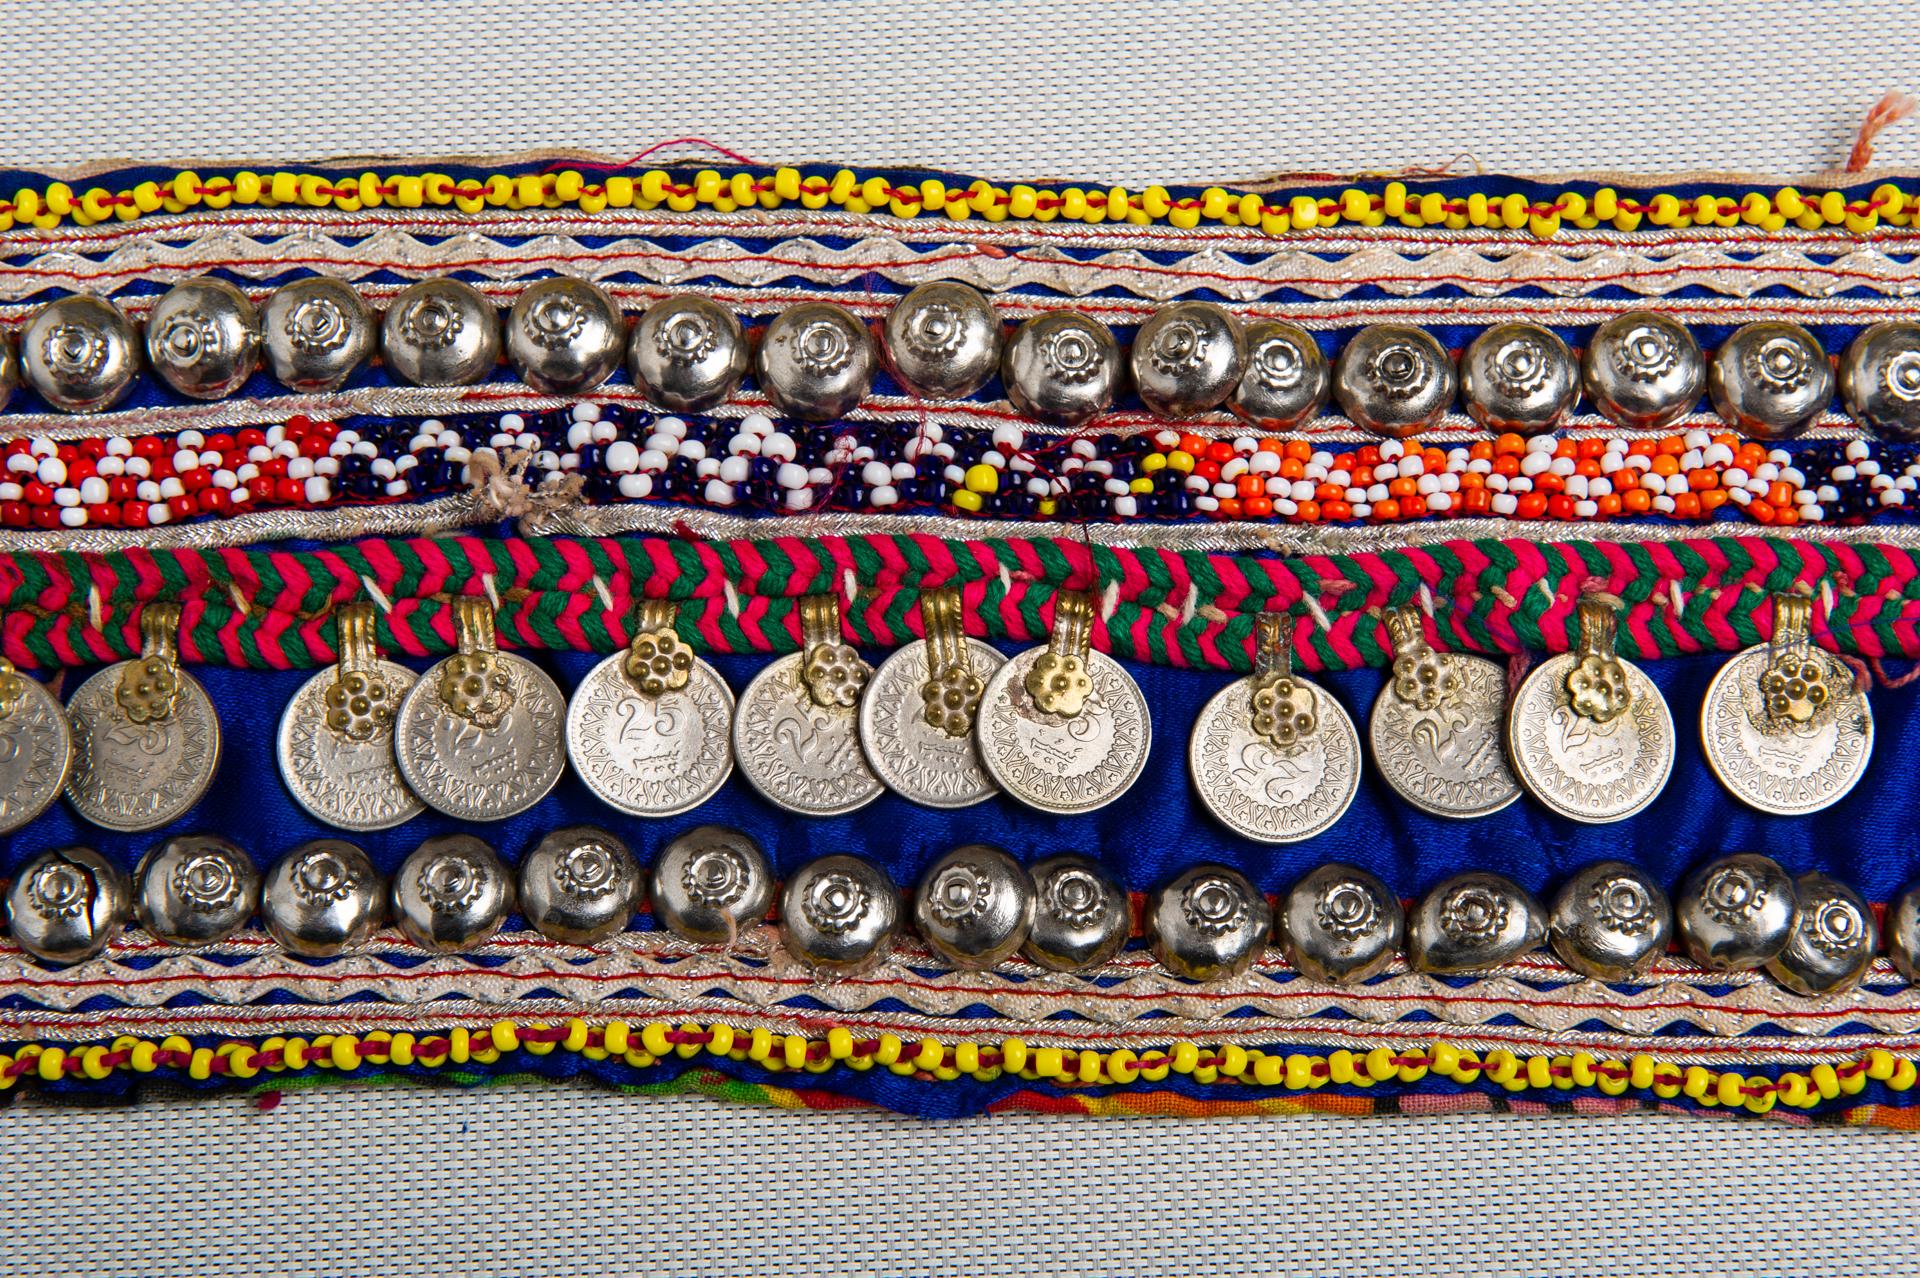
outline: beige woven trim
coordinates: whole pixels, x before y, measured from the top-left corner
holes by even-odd
[[[292,958],[259,933],[247,933],[207,952],[175,951],[136,931],[98,959],[57,971],[40,968],[14,950],[0,952],[0,997],[30,1002],[36,1010],[0,1012],[0,1030],[88,1022],[82,1004],[107,998],[123,1008],[156,1011],[186,995],[237,1008],[277,993],[329,1008],[365,996],[432,1016],[447,999],[463,999],[520,1017],[534,991],[556,995],[565,1014],[600,1011],[621,1000],[640,999],[657,1015],[735,1011],[767,1013],[800,997],[848,1016],[872,1017],[884,1001],[988,1035],[1012,1032],[961,1015],[980,1007],[1021,1026],[1049,1025],[1063,1040],[1097,1043],[1114,1031],[1165,1036],[1164,1017],[1238,1039],[1263,1022],[1277,1035],[1349,1033],[1320,1018],[1335,1013],[1366,1029],[1394,1025],[1416,1037],[1434,1032],[1406,1019],[1421,1014],[1441,1026],[1501,1037],[1503,1019],[1570,1041],[1640,1040],[1681,1025],[1715,1037],[1807,1042],[1842,1026],[1920,1036],[1920,993],[1882,961],[1862,989],[1823,1003],[1788,993],[1756,973],[1709,973],[1682,959],[1667,960],[1640,982],[1608,987],[1581,977],[1542,952],[1456,985],[1397,966],[1359,988],[1327,986],[1300,976],[1272,948],[1242,977],[1199,986],[1173,977],[1137,950],[1092,973],[1057,975],[1019,960],[987,973],[955,970],[917,945],[905,945],[877,972],[822,981],[783,952],[771,927],[759,927],[728,951],[691,946],[662,932],[627,932],[591,949],[559,944],[530,931],[499,936],[469,956],[431,955],[389,933],[367,950],[318,964]],[[295,1008],[266,1010],[294,1017],[308,1012]],[[1064,1013],[1079,1023],[1071,1030],[1056,1019]]]

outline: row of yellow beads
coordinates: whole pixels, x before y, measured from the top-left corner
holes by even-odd
[[[1588,194],[1568,190],[1547,201],[1519,193],[1454,195],[1413,191],[1396,181],[1375,192],[1351,187],[1334,196],[1286,196],[1212,188],[1176,198],[1165,189],[1001,187],[979,179],[962,188],[931,177],[907,186],[841,169],[830,178],[781,167],[770,173],[701,171],[687,182],[660,168],[592,181],[576,170],[457,179],[444,173],[338,176],[283,171],[204,178],[192,171],[118,190],[96,186],[77,192],[66,182],[19,190],[0,204],[0,232],[22,224],[50,230],[69,220],[83,226],[113,219],[130,221],[144,214],[240,206],[329,208],[349,212],[386,205],[408,208],[451,206],[461,211],[574,207],[591,214],[610,208],[734,211],[740,208],[835,207],[853,213],[883,211],[908,219],[926,212],[956,219],[1161,223],[1188,230],[1202,224],[1257,227],[1268,233],[1347,224],[1503,228],[1549,238],[1563,226],[1617,228],[1749,225],[1763,229],[1840,227],[1863,234],[1885,221],[1901,227],[1913,224],[1916,196],[1884,183],[1863,200],[1832,191],[1804,194],[1792,188],[1734,196],[1660,194],[1640,200],[1603,188]]]
[[[219,1075],[239,1079],[315,1068],[351,1072],[365,1062],[431,1068],[491,1063],[510,1052],[546,1055],[557,1049],[646,1069],[669,1056],[692,1058],[703,1053],[757,1063],[773,1071],[824,1072],[840,1064],[862,1071],[877,1067],[922,1079],[990,1081],[1007,1073],[1032,1081],[1091,1086],[1157,1082],[1176,1072],[1205,1085],[1223,1081],[1287,1090],[1418,1082],[1430,1073],[1460,1083],[1489,1082],[1511,1092],[1592,1089],[1613,1097],[1632,1091],[1764,1113],[1776,1104],[1801,1108],[1862,1091],[1871,1080],[1905,1092],[1919,1075],[1914,1061],[1877,1048],[1857,1060],[1771,1077],[1660,1062],[1643,1053],[1626,1060],[1600,1060],[1588,1054],[1520,1057],[1504,1049],[1479,1054],[1441,1041],[1420,1049],[1279,1054],[1235,1045],[1205,1046],[1183,1040],[1164,1049],[1099,1051],[1030,1046],[1016,1037],[988,1045],[904,1039],[890,1034],[860,1039],[841,1026],[818,1038],[712,1025],[614,1022],[597,1026],[576,1018],[559,1025],[500,1022],[480,1031],[459,1028],[426,1037],[408,1033],[328,1034],[196,1047],[178,1035],[156,1042],[129,1036],[81,1049],[29,1044],[0,1057],[0,1092],[28,1075],[50,1081],[70,1075],[101,1080],[117,1070],[180,1070],[200,1081]]]

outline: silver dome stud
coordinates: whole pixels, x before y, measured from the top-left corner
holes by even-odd
[[[151,369],[178,393],[197,399],[220,399],[240,389],[258,366],[261,341],[261,318],[251,301],[234,285],[213,277],[198,277],[175,284],[156,303],[146,319],[146,353]]]
[[[261,331],[266,364],[273,377],[288,389],[309,393],[336,390],[370,359],[377,341],[373,317],[358,292],[344,282],[330,277],[313,277],[286,284],[270,295],[261,309]]]
[[[870,389],[876,365],[875,347],[866,327],[846,309],[831,303],[811,302],[792,307],[776,316],[761,336],[755,365],[761,388],[781,412],[807,421],[827,421],[840,417],[858,405]]]
[[[1645,872],[1622,861],[1603,861],[1583,868],[1563,884],[1551,907],[1548,924],[1550,945],[1568,967],[1600,981],[1624,981],[1639,978],[1650,963],[1665,953],[1673,928],[1671,904],[1664,890]]]
[[[1076,311],[1053,311],[1028,319],[1018,327],[1006,345],[1002,359],[1002,373],[1009,399],[1019,411],[1033,417],[1073,426],[1083,423],[1111,407],[1119,390],[1123,368],[1119,347],[1108,327]]]
[[[1850,991],[1860,983],[1870,967],[1879,942],[1879,932],[1871,908],[1858,891],[1843,882],[1819,872],[1809,872],[1795,880],[1796,908],[1790,935],[1785,947],[1766,964],[1768,973],[1786,988],[1807,997],[1826,997]]]
[[[413,283],[392,298],[381,325],[381,347],[387,368],[401,381],[421,386],[453,386],[474,384],[488,379],[501,359],[502,340],[499,316],[491,303],[475,287],[454,278],[436,278]]]
[[[16,343],[9,337],[0,332],[0,409],[4,409],[21,380],[21,372]]]
[[[1005,851],[989,845],[974,844],[958,847],[937,858],[925,871],[914,897],[915,926],[930,947],[961,969],[991,969],[1018,951],[1027,938],[1035,915],[1035,888],[1027,871]]]
[[[1246,355],[1243,372],[1226,405],[1240,417],[1266,430],[1286,430],[1297,426],[1323,409],[1330,394],[1331,369],[1316,340],[1304,329],[1280,321],[1260,321],[1247,326],[1244,332]]]
[[[1282,901],[1274,922],[1275,937],[1290,964],[1309,979],[1336,984],[1358,983],[1382,971],[1400,951],[1405,931],[1405,914],[1399,900],[1379,877],[1352,865],[1332,863],[1314,869],[1297,882]]]
[[[707,824],[685,832],[668,843],[657,856],[651,874],[651,908],[654,919],[677,936],[702,944],[732,944],[747,930],[763,922],[772,903],[775,882],[772,867],[758,844],[744,832],[728,827]]]
[[[42,306],[28,321],[20,333],[19,355],[24,382],[56,410],[75,413],[97,412],[115,406],[130,390],[141,362],[134,329],[118,309],[103,299],[76,294]]]
[[[1246,973],[1267,940],[1272,924],[1270,905],[1256,887],[1240,872],[1218,864],[1202,864],[1187,870],[1151,896],[1144,920],[1149,946],[1156,959],[1171,972],[1185,979],[1204,982]]]
[[[324,957],[364,944],[387,915],[387,884],[362,848],[340,839],[322,838],[300,845],[279,858],[267,871],[262,888],[261,915],[267,930],[282,947],[301,956]]]
[[[642,882],[640,869],[625,841],[599,827],[580,825],[556,830],[540,840],[521,861],[518,883],[518,905],[529,924],[549,938],[580,945],[593,944],[626,929],[636,910]]]
[[[1437,974],[1453,974],[1498,966],[1538,947],[1546,939],[1547,923],[1544,910],[1533,895],[1502,875],[1469,871],[1444,880],[1425,895],[1410,914],[1408,929],[1410,963],[1416,970]]]
[[[1454,403],[1458,383],[1454,360],[1436,338],[1421,328],[1396,324],[1378,324],[1363,329],[1341,350],[1333,369],[1333,393],[1346,415],[1357,425],[1376,434],[1397,438],[1409,438],[1437,424]]]
[[[1757,854],[1736,854],[1718,859],[1694,870],[1682,884],[1675,907],[1679,938],[1692,959],[1712,970],[1750,970],[1760,968],[1784,949],[1791,935],[1797,904],[1795,883],[1775,861]]]
[[[1920,883],[1909,887],[1887,907],[1886,918],[1887,945],[1890,959],[1903,976],[1911,983],[1920,984]]]
[[[1239,384],[1246,359],[1246,341],[1238,321],[1221,307],[1206,301],[1183,301],[1160,308],[1138,329],[1130,354],[1130,366],[1140,398],[1151,413],[1166,419],[1186,418],[1218,407]]]
[[[989,301],[976,288],[963,283],[931,282],[921,284],[894,303],[881,330],[891,371],[902,386],[921,398],[944,400],[962,399],[974,393],[992,376],[1000,361],[1002,341],[1001,322]]]
[[[1708,392],[1716,410],[1728,424],[1760,441],[1797,436],[1827,408],[1833,397],[1834,370],[1815,337],[1802,326],[1788,322],[1764,321],[1745,325],[1730,336],[1714,355],[1708,370]]]
[[[13,939],[24,951],[44,963],[63,965],[81,962],[102,952],[131,915],[131,891],[126,875],[90,847],[72,846],[45,851],[29,859],[17,869],[6,896],[7,919]]]
[[[428,838],[403,861],[392,882],[393,911],[400,928],[413,942],[428,949],[451,953],[477,945],[497,932],[514,904],[514,878],[492,847],[472,834],[448,834]]]
[[[1850,343],[1839,364],[1838,383],[1845,409],[1859,424],[1887,438],[1904,441],[1920,440],[1920,325],[1910,321],[1888,321],[1867,327]]]
[[[505,351],[511,366],[530,387],[544,394],[575,394],[598,388],[619,367],[628,338],[625,322],[617,304],[603,289],[580,279],[558,276],[542,279],[524,289],[514,300],[506,320]]]
[[[780,935],[783,946],[794,958],[828,976],[844,976],[864,971],[882,962],[890,951],[901,921],[899,889],[884,869],[860,857],[836,853],[809,863],[788,879],[780,903]]]
[[[1582,359],[1582,381],[1592,406],[1616,426],[1647,430],[1662,428],[1695,409],[1706,383],[1706,362],[1695,339],[1685,326],[1662,314],[1643,310],[1624,313],[1601,324],[1590,339]]]
[[[1030,869],[1036,892],[1033,924],[1021,952],[1031,961],[1052,971],[1074,971],[1100,966],[1119,954],[1132,930],[1129,897],[1096,861],[1070,854],[1062,854],[1039,861]]]
[[[1578,366],[1568,345],[1550,329],[1527,323],[1507,323],[1486,330],[1469,345],[1460,362],[1460,391],[1468,414],[1486,430],[1531,435],[1552,431],[1561,424],[1577,398],[1580,382]]]
[[[642,313],[631,332],[627,352],[627,370],[649,402],[673,412],[701,412],[721,405],[737,391],[750,363],[750,348],[737,317],[710,299],[697,294],[682,294],[654,303]]]
[[[224,940],[243,927],[259,908],[261,885],[260,874],[248,855],[233,842],[210,834],[189,834],[169,838],[154,846],[141,860],[135,871],[135,907],[140,923],[157,938],[169,944],[187,947],[203,946]]]

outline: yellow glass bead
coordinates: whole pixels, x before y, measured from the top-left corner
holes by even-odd
[[[1057,1078],[1061,1076],[1064,1065],[1064,1054],[1061,1048],[1054,1047],[1040,1047],[1033,1050],[1031,1068],[1035,1074],[1044,1079]]]
[[[856,1055],[848,1059],[847,1064],[856,1071],[863,1072],[871,1069],[875,1063],[871,1055]]]
[[[1705,1067],[1694,1065],[1686,1067],[1684,1074],[1683,1090],[1688,1097],[1697,1100],[1705,1096],[1715,1084],[1714,1077]]]
[[[1736,1071],[1727,1071],[1719,1076],[1717,1086],[1715,1090],[1718,1098],[1723,1105],[1736,1106],[1744,1104],[1746,1099],[1744,1088],[1746,1080]]]
[[[1805,1075],[1790,1071],[1782,1074],[1776,1082],[1776,1093],[1782,1101],[1790,1107],[1800,1107],[1806,1105],[1814,1094]]]
[[[1454,1076],[1460,1082],[1471,1082],[1478,1078],[1482,1070],[1482,1064],[1477,1054],[1471,1050],[1460,1049],[1458,1062],[1455,1067]]]
[[[1140,1077],[1149,1082],[1163,1081],[1171,1071],[1170,1059],[1163,1053],[1149,1051],[1140,1058]]]
[[[338,1034],[333,1036],[329,1049],[329,1057],[335,1068],[348,1072],[357,1069],[362,1059],[359,1039],[351,1034]]]
[[[805,1067],[808,1057],[809,1043],[805,1035],[789,1034],[782,1037],[782,1060],[787,1068],[797,1070]]]
[[[1431,1061],[1427,1064],[1401,1064],[1398,1068],[1398,1080],[1404,1083],[1412,1083],[1420,1081],[1426,1077],[1431,1067]]]
[[[1180,1040],[1173,1045],[1171,1051],[1171,1065],[1174,1071],[1183,1074],[1191,1073],[1198,1061],[1200,1053],[1197,1045],[1190,1041]]]
[[[1216,1053],[1220,1059],[1219,1071],[1226,1077],[1238,1077],[1244,1073],[1247,1068],[1249,1056],[1246,1049],[1237,1044],[1230,1043],[1218,1049]]]
[[[296,202],[299,197],[299,178],[297,174],[283,170],[274,173],[268,183],[268,194],[273,203],[283,205]]]
[[[516,207],[531,208],[541,206],[545,197],[545,191],[540,176],[536,174],[521,174],[513,182],[512,198]]]
[[[107,1078],[112,1069],[105,1063],[109,1052],[106,1047],[97,1044],[84,1049],[81,1054],[82,1071],[88,1078],[97,1080]]]
[[[1842,1073],[1837,1073],[1841,1093],[1847,1095],[1856,1095],[1864,1090],[1868,1080],[1864,1070],[1855,1069]]]
[[[1654,197],[1647,209],[1647,216],[1657,225],[1671,225],[1679,216],[1681,204],[1678,198],[1670,193],[1661,193]]]
[[[1306,229],[1317,225],[1320,221],[1320,212],[1318,203],[1310,197],[1301,195],[1292,198],[1288,204],[1289,212],[1292,223],[1297,228]]]
[[[1546,1072],[1547,1085],[1560,1090],[1570,1090],[1574,1084],[1571,1058],[1560,1056],[1550,1058]]]
[[[1806,211],[1806,204],[1800,193],[1793,187],[1784,187],[1775,194],[1773,202],[1782,216],[1791,219],[1798,219]]]
[[[1458,1049],[1445,1042],[1436,1042],[1431,1048],[1429,1053],[1432,1071],[1442,1077],[1452,1078],[1458,1069],[1460,1057]]]
[[[1164,456],[1164,465],[1176,471],[1185,473],[1192,470],[1197,460],[1194,455],[1183,450],[1176,450],[1166,454],[1153,454],[1149,456]]]
[[[948,201],[947,191],[944,183],[937,179],[927,178],[920,183],[921,206],[926,210],[937,212],[946,209]]]
[[[1629,1083],[1636,1089],[1645,1090],[1654,1084],[1655,1062],[1651,1056],[1643,1053],[1634,1055],[1629,1062]]]
[[[1329,1077],[1332,1082],[1343,1085],[1348,1085],[1357,1081],[1360,1063],[1351,1051],[1339,1048],[1328,1056]]]
[[[1109,189],[1107,194],[1106,213],[1109,220],[1118,221],[1129,218],[1133,211],[1132,202],[1128,192],[1122,187],[1116,186]],[[1247,197],[1254,200],[1256,217],[1260,203],[1258,197]]]
[[[603,1028],[603,1042],[605,1049],[610,1056],[624,1056],[629,1049],[630,1029],[625,1021],[612,1021]]]
[[[516,1025],[510,1020],[503,1020],[495,1023],[491,1028],[490,1036],[493,1046],[500,1052],[512,1051],[521,1046]]]
[[[1393,1060],[1394,1052],[1388,1047],[1378,1047],[1368,1052],[1365,1057],[1365,1068],[1368,1076],[1377,1081],[1387,1081],[1393,1078],[1397,1070]]]
[[[0,1052],[0,1091],[5,1091],[14,1087],[18,1079],[13,1075],[12,1070],[16,1058]]]
[[[321,207],[331,202],[331,185],[320,175],[308,174],[299,177],[297,198],[299,202],[310,207]]]
[[[1190,230],[1199,226],[1200,212],[1197,202],[1191,201],[1183,201],[1171,207],[1167,216],[1169,224],[1177,229]]]
[[[449,1037],[450,1042],[449,1055],[451,1061],[456,1064],[466,1064],[471,1058],[472,1047],[470,1031],[464,1027],[457,1027],[450,1032]]]
[[[536,1056],[546,1056],[555,1050],[559,1043],[544,1037],[550,1026],[542,1021],[528,1025],[527,1029],[536,1033],[539,1037],[531,1037],[523,1041],[524,1050]]]
[[[963,510],[976,513],[984,509],[984,500],[979,493],[966,489],[962,489],[952,494],[951,501],[957,507]]]
[[[1202,217],[1211,220],[1219,220],[1228,212],[1230,197],[1226,191],[1218,187],[1208,187],[1202,191],[1200,196]]]
[[[162,203],[159,186],[150,180],[136,185],[132,191],[135,207],[140,213],[151,213],[160,209]],[[16,207],[16,212],[21,211]]]
[[[1013,217],[1024,219],[1032,217],[1035,211],[1037,202],[1037,193],[1032,187],[1024,185],[1015,185],[1010,188],[1009,211]]]
[[[1682,1088],[1682,1074],[1676,1069],[1656,1072],[1652,1089],[1657,1097],[1664,1099],[1670,1099],[1680,1095]]]
[[[1518,229],[1526,225],[1531,215],[1530,205],[1526,196],[1518,192],[1512,192],[1502,199],[1499,204],[1499,216],[1503,224],[1509,229]]]
[[[724,1024],[715,1024],[708,1027],[708,1040],[706,1048],[709,1054],[720,1056],[727,1055],[734,1050],[737,1035],[734,1027]]]
[[[627,208],[632,206],[636,197],[636,189],[634,181],[630,176],[619,175],[607,178],[604,184],[605,197],[609,205],[616,208]]]
[[[1078,188],[1070,187],[1060,193],[1060,214],[1069,220],[1078,221],[1085,219],[1088,212],[1088,202],[1084,191]]]
[[[1109,1078],[1116,1084],[1125,1085],[1134,1082],[1139,1076],[1136,1054],[1129,1049],[1119,1048],[1109,1053],[1106,1060],[1106,1066]]]
[[[411,1066],[416,1060],[415,1046],[417,1040],[412,1033],[401,1032],[392,1035],[387,1042],[387,1055],[389,1063],[398,1066]]]
[[[214,1055],[211,1049],[201,1047],[193,1050],[190,1056],[187,1070],[189,1077],[197,1081],[205,1081],[211,1077]]]
[[[652,169],[642,174],[639,184],[640,199],[649,207],[658,204],[666,199],[669,176],[664,170]]]
[[[1241,221],[1246,225],[1250,226],[1258,224],[1264,215],[1266,206],[1262,197],[1258,194],[1249,192],[1240,197],[1238,211]]]
[[[829,190],[829,198],[836,203],[844,203],[854,195],[858,182],[857,176],[848,170],[843,169],[836,172],[830,181]]]
[[[979,1049],[977,1044],[970,1042],[963,1042],[955,1045],[953,1056],[953,1068],[960,1073],[971,1075],[979,1072]]]
[[[1912,1059],[1903,1057],[1898,1060],[1893,1074],[1887,1081],[1888,1087],[1896,1091],[1909,1090],[1920,1075],[1920,1069]]]
[[[1520,1068],[1518,1060],[1509,1049],[1495,1049],[1485,1054],[1483,1068],[1486,1076],[1490,1081],[1503,1084],[1517,1074]]]
[[[640,1039],[642,1050],[655,1057],[663,1057],[671,1053],[673,1045],[668,1038],[668,1027],[662,1022],[649,1022],[641,1027]],[[755,1043],[756,1050],[762,1046],[761,1035],[764,1031],[756,1032]],[[764,1059],[764,1051],[757,1054],[750,1052],[756,1060]],[[770,1050],[772,1037],[768,1034],[765,1045]]]
[[[1080,1083],[1090,1085],[1096,1083],[1101,1079],[1105,1061],[1099,1052],[1084,1050],[1077,1055],[1077,1078]]]
[[[773,195],[784,202],[800,198],[801,175],[797,169],[790,167],[780,167],[775,170],[772,182]]]
[[[1880,213],[1890,217],[1899,215],[1906,211],[1908,200],[1904,193],[1896,186],[1889,182],[1873,189],[1870,198],[1878,204]]]
[[[852,1056],[854,1043],[850,1030],[842,1026],[834,1026],[829,1032],[827,1037],[828,1055],[832,1060],[846,1060]]]
[[[566,1021],[566,1034],[560,1043],[561,1047],[568,1052],[578,1053],[586,1047],[589,1035],[589,1027],[583,1019],[576,1017]]]
[[[997,491],[999,486],[1000,472],[996,467],[985,463],[976,463],[966,469],[964,482],[967,489],[974,492],[983,494]]]
[[[1252,1077],[1257,1084],[1266,1087],[1280,1086],[1284,1082],[1285,1074],[1285,1062],[1282,1056],[1262,1053],[1254,1058],[1252,1065]]]
[[[1589,207],[1587,198],[1578,192],[1566,191],[1561,194],[1556,202],[1560,207],[1560,216],[1570,220],[1577,220],[1587,216]]]
[[[884,177],[874,176],[862,183],[860,189],[862,199],[871,206],[877,206],[887,203],[891,198],[891,185]]]
[[[201,198],[202,181],[197,173],[187,170],[179,173],[169,185],[172,198],[182,206],[192,207],[198,204]],[[53,206],[54,187],[50,187],[47,192],[49,208]]]
[[[232,201],[232,182],[224,179],[215,179],[205,184],[202,191],[202,199],[208,209],[220,210],[229,206]]]
[[[944,1046],[936,1040],[929,1038],[919,1040],[913,1059],[918,1068],[929,1071],[939,1068],[945,1060],[946,1055]]]
[[[1617,1096],[1622,1094],[1628,1089],[1629,1083],[1628,1070],[1624,1063],[1617,1060],[1607,1060],[1595,1070],[1595,1083],[1602,1093],[1609,1096]]]
[[[1169,193],[1164,186],[1153,185],[1146,188],[1140,195],[1140,208],[1150,217],[1156,219],[1167,217],[1173,204]]]
[[[1829,190],[1820,195],[1818,201],[1818,209],[1824,221],[1830,224],[1837,224],[1842,222],[1846,215],[1847,205],[1844,194],[1836,190]]]
[[[1349,220],[1356,221],[1362,220],[1372,209],[1371,199],[1365,192],[1356,188],[1348,188],[1341,193],[1339,200],[1342,216]]]
[[[1028,1048],[1023,1039],[1015,1038],[1008,1038],[1001,1044],[1001,1067],[1005,1072],[1018,1074],[1024,1070],[1029,1056]]]
[[[228,1076],[243,1080],[257,1076],[260,1068],[260,1054],[250,1046],[243,1044],[232,1044],[232,1050],[227,1054]]]
[[[1396,219],[1404,217],[1408,210],[1408,192],[1404,183],[1394,180],[1386,185],[1382,194],[1382,207],[1387,215]]]
[[[286,1067],[284,1053],[287,1040],[283,1037],[278,1035],[266,1038],[259,1046],[259,1053],[264,1058],[269,1058],[262,1063],[269,1073],[278,1073],[284,1071]]]
[[[1467,216],[1470,223],[1475,226],[1485,226],[1497,216],[1488,197],[1484,193],[1476,192],[1469,195],[1467,202]]]
[[[1559,232],[1562,217],[1558,214],[1534,215],[1527,222],[1529,232],[1538,238],[1545,239],[1551,238]]]
[[[1876,1081],[1883,1081],[1892,1076],[1895,1065],[1895,1059],[1890,1051],[1883,1048],[1876,1048],[1869,1051],[1866,1058],[1866,1076]]]
[[[112,207],[106,201],[111,198],[111,193],[103,188],[95,187],[88,190],[81,198],[80,205],[83,212],[95,221],[104,220],[112,214]]]
[[[874,1056],[876,1063],[886,1066],[890,1066],[898,1062],[904,1050],[904,1044],[900,1038],[890,1033],[884,1033],[880,1036]]]
[[[1419,221],[1425,225],[1438,225],[1444,222],[1447,214],[1447,202],[1445,196],[1438,192],[1428,192],[1418,198],[1414,205]]]
[[[682,1036],[682,1041],[674,1045],[674,1054],[682,1059],[691,1059],[701,1054],[706,1045],[700,1041],[704,1033],[702,1027],[693,1023],[682,1023],[677,1027]]]
[[[38,193],[30,189],[23,188],[16,192],[13,202],[13,211],[20,220],[30,222],[34,220],[40,211],[40,201]]]
[[[1286,1056],[1283,1076],[1284,1086],[1291,1090],[1304,1090],[1310,1087],[1312,1082],[1312,1059],[1304,1054],[1294,1053]]]

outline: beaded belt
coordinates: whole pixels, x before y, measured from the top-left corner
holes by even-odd
[[[123,1093],[145,1076],[270,1090],[315,1071],[476,1079],[521,1072],[943,1115],[1006,1104],[1105,1111],[1672,1106],[1903,1124],[1920,1047],[1920,893],[1907,882],[1913,783],[1889,758],[1916,712],[1899,663],[1920,657],[1912,495],[1920,481],[1920,248],[1910,193],[1369,185],[1242,192],[1010,187],[919,174],[493,171],[105,176],[89,190],[15,174],[0,205],[0,842],[9,938],[0,948],[0,1090]]]

